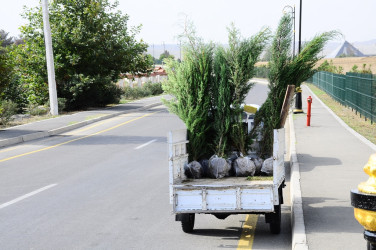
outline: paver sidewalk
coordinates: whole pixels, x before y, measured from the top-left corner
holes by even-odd
[[[300,166],[301,186],[304,218],[308,245],[310,250],[357,249],[366,249],[366,242],[363,238],[363,227],[355,220],[350,200],[350,190],[356,188],[359,183],[367,180],[368,176],[362,171],[369,158],[375,151],[346,129],[311,92],[308,87],[304,86],[302,95],[303,105],[303,111],[307,111],[307,98],[310,94],[313,99],[312,107],[311,126],[306,127],[306,114],[293,114],[296,139],[296,148],[298,160]]]
[[[147,98],[125,104],[118,105],[110,108],[79,112],[71,115],[65,115],[55,118],[40,121],[0,130],[0,147],[7,146],[26,141],[32,140],[66,132],[91,123],[116,116],[124,113],[135,112],[155,106],[160,105],[162,96],[158,96]]]

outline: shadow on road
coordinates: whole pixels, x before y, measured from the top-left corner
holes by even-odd
[[[332,157],[315,157],[309,154],[298,154],[297,156],[300,167],[300,171],[303,172],[307,172],[312,171],[315,167],[324,166],[335,166],[342,165],[342,161],[340,159]]]

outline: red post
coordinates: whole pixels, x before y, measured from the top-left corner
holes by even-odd
[[[307,107],[308,105],[307,112],[307,126],[310,126],[311,110],[312,97],[310,95],[307,99]]]

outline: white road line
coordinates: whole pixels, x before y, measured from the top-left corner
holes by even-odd
[[[2,209],[15,203],[20,201],[37,194],[41,192],[51,188],[57,185],[58,184],[52,184],[50,185],[49,185],[34,191],[19,197],[15,199],[0,205],[0,209]]]
[[[158,140],[155,139],[153,140],[152,140],[135,148],[135,150],[137,150],[149,145],[150,144]]]

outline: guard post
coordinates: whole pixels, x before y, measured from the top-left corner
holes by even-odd
[[[295,99],[295,109],[293,111],[294,114],[301,113],[303,113],[302,106],[302,89],[299,87],[296,88]]]
[[[368,163],[364,166],[364,170],[370,177],[367,181],[359,184],[357,189],[351,190],[351,204],[354,208],[354,215],[356,219],[364,228],[364,237],[367,242],[367,250],[376,250],[376,153],[370,156]]]

